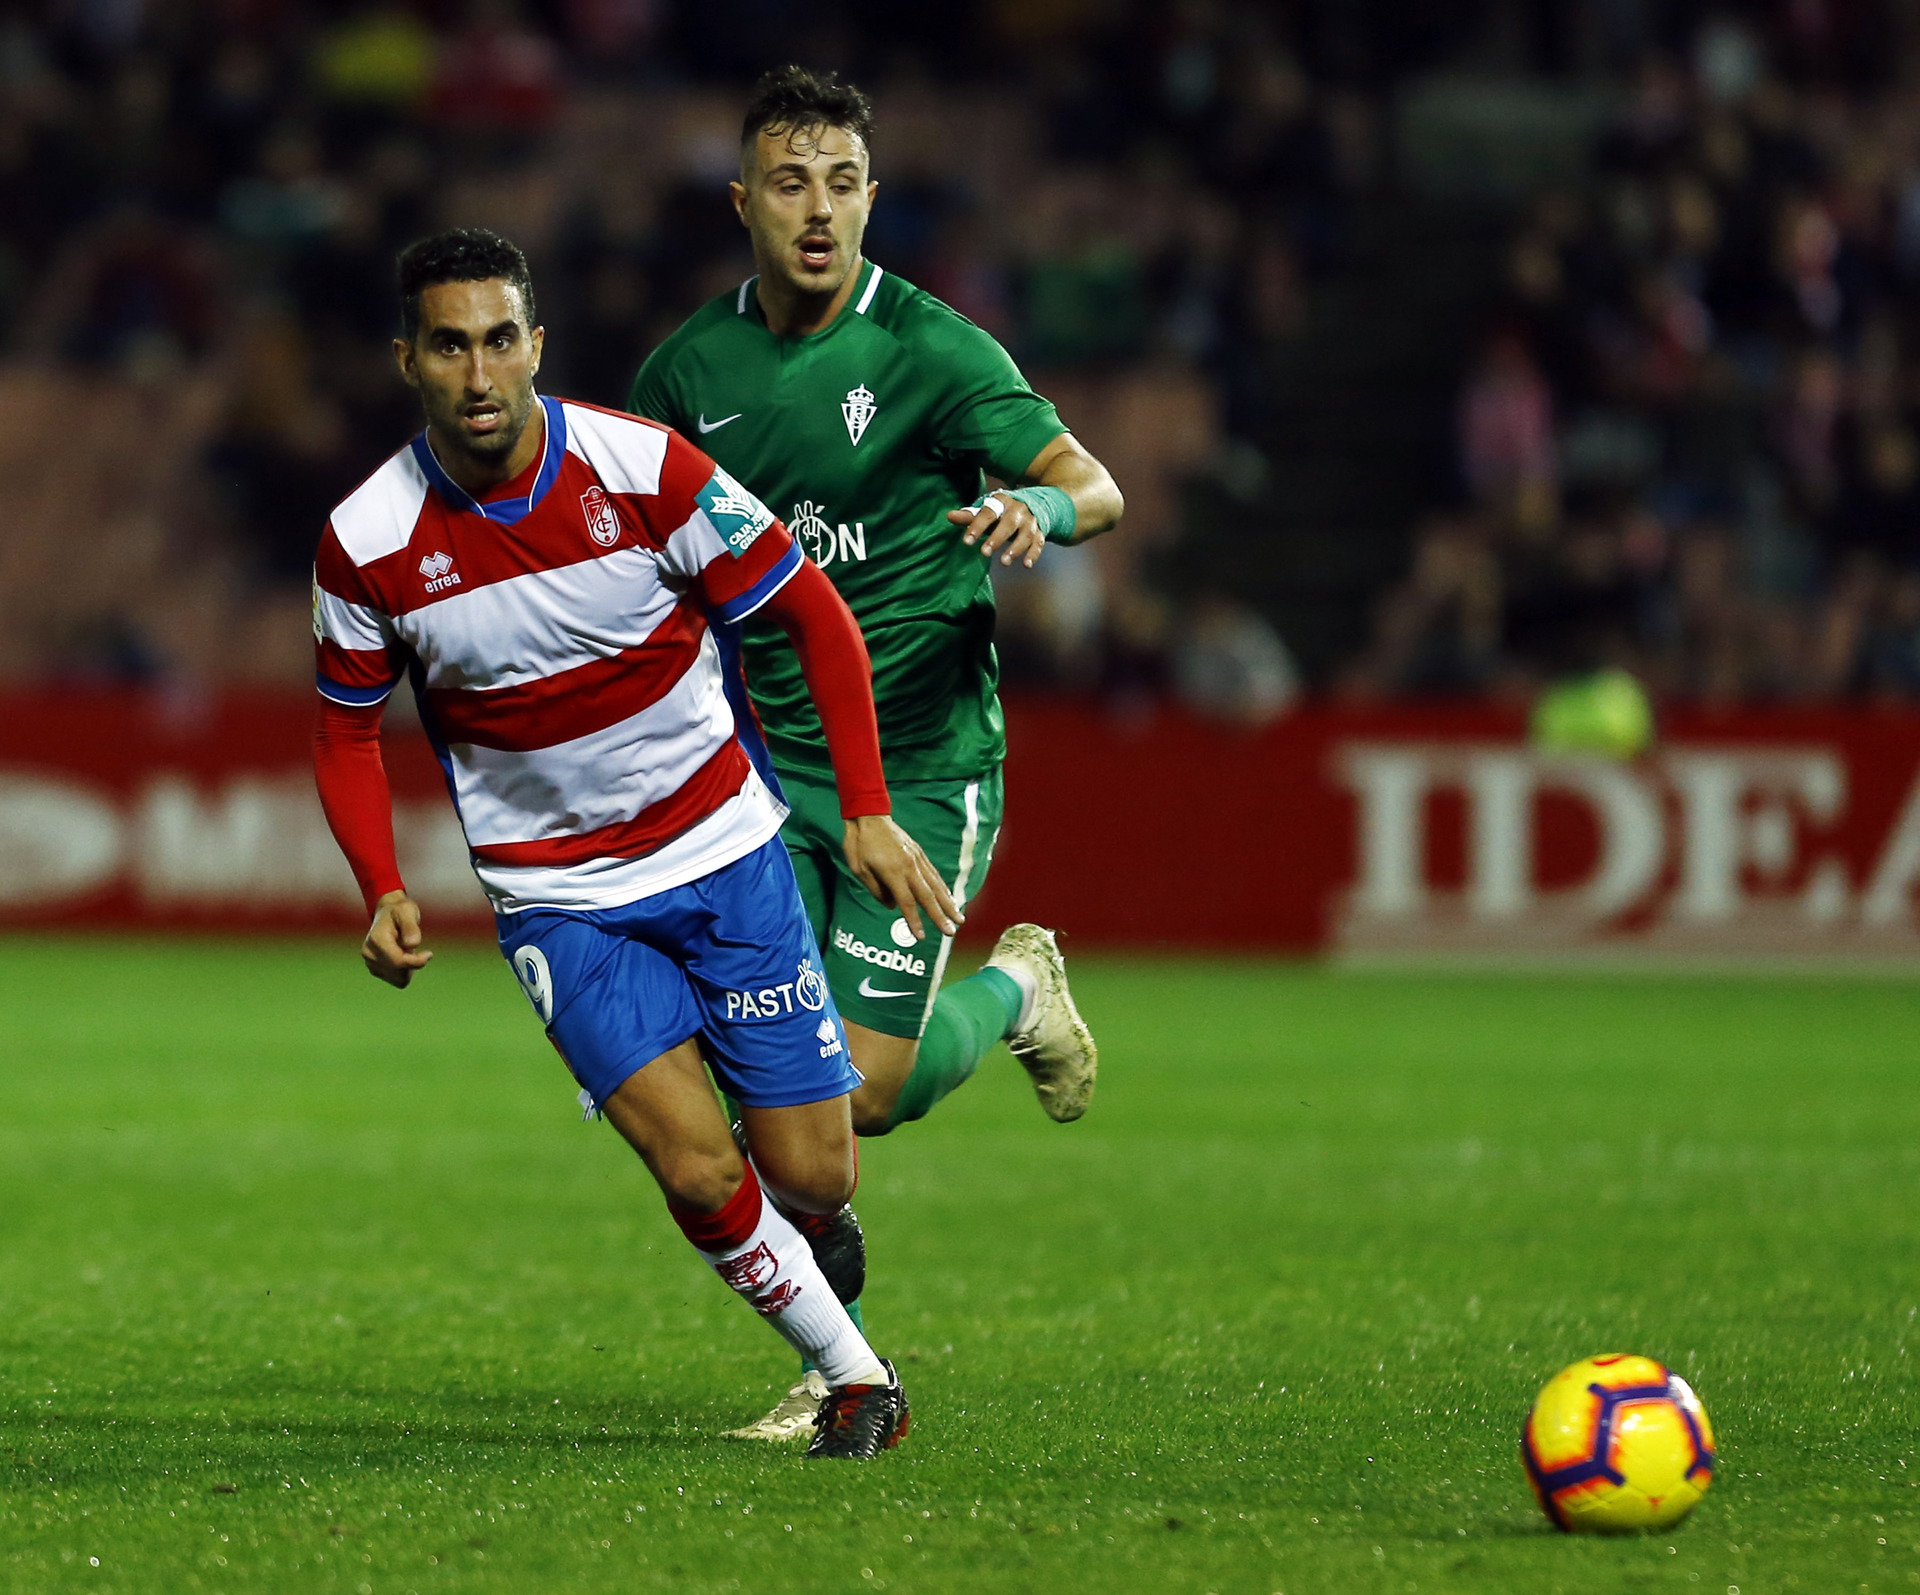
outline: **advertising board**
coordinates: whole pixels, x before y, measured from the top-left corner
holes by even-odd
[[[1009,704],[1008,813],[989,887],[972,909],[970,938],[1026,917],[1065,929],[1078,944],[1373,956],[1594,954],[1900,959],[1920,952],[1920,715],[1904,709],[1669,711],[1654,749],[1631,763],[1540,754],[1528,745],[1520,712],[1484,707],[1311,707],[1260,730],[1237,731],[1163,708],[1122,713],[1088,702],[1034,700]],[[362,920],[358,897],[315,800],[307,753],[313,706],[298,692],[193,697],[67,692],[0,695],[0,923],[160,929],[349,928]],[[439,931],[486,930],[489,921],[437,761],[402,708],[385,745],[403,873]]]

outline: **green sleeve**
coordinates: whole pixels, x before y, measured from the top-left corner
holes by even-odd
[[[927,369],[940,373],[944,391],[933,422],[935,447],[952,456],[975,461],[1003,480],[1019,480],[1036,455],[1065,430],[1052,403],[1032,390],[1010,356],[991,335],[957,314],[948,310],[922,344]]]
[[[663,344],[650,355],[635,376],[627,401],[628,412],[661,423],[683,433],[687,432],[686,419],[680,412],[668,374],[670,359],[667,345]]]

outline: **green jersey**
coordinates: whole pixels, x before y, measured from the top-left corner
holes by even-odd
[[[628,408],[682,432],[773,509],[846,600],[867,638],[886,774],[893,781],[970,778],[992,768],[1004,755],[989,564],[945,515],[982,494],[984,472],[1015,479],[1063,429],[1053,406],[1031,388],[995,339],[938,300],[868,262],[844,310],[827,328],[805,337],[778,337],[768,330],[751,280],[704,307],[647,358],[633,385]],[[776,763],[804,772],[830,772],[824,735],[789,641],[776,624],[760,619],[744,627],[743,652],[749,688]]]

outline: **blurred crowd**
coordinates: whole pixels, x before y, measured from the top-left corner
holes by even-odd
[[[1372,644],[1341,676],[1355,693],[1532,694],[1543,679],[1612,667],[1631,669],[1659,694],[1714,702],[1920,697],[1920,97],[1871,6],[1808,5],[1702,17],[1680,51],[1648,53],[1593,149],[1585,179],[1535,196],[1506,244],[1500,305],[1460,389],[1456,419],[1460,495],[1416,528],[1407,576],[1376,603]]]
[[[1140,699],[1171,691],[1241,721],[1283,712],[1304,684],[1280,629],[1240,595],[1177,580],[1192,481],[1254,470],[1272,416],[1270,355],[1309,326],[1359,207],[1395,203],[1391,124],[1397,91],[1507,19],[1538,36],[1521,70],[1556,71],[1555,19],[1660,11],[1599,0],[1254,4],[1217,0],[984,0],[912,13],[864,0],[797,8],[769,0],[422,0],[323,6],[292,0],[51,0],[0,7],[0,434],[13,486],[0,540],[0,679],[187,683],[305,678],[310,554],[326,511],[419,425],[392,365],[394,252],[441,225],[492,225],[528,249],[548,337],[545,390],[618,406],[640,358],[690,311],[752,270],[726,195],[747,83],[781,59],[836,66],[875,94],[877,202],[867,250],[999,335],[1128,492],[1124,532],[1001,584],[1008,679]],[[1803,0],[1712,11],[1689,6],[1619,38],[1588,63],[1616,92],[1583,174],[1517,204],[1494,315],[1459,388],[1457,488],[1404,536],[1409,564],[1322,685],[1355,694],[1526,693],[1562,673],[1625,665],[1661,692],[1731,698],[1920,692],[1920,439],[1920,97],[1904,88],[1870,0]]]
[[[1029,680],[1095,682],[1114,615],[1135,615],[1148,652],[1164,647],[1169,618],[1140,575],[1145,553],[1174,535],[1180,481],[1217,448],[1222,404],[1205,362],[1235,339],[1245,228],[1221,198],[1186,184],[1180,139],[1225,139],[1231,180],[1273,186],[1257,108],[1224,82],[1229,35],[1205,17],[1191,41],[1152,8],[1098,39],[1123,64],[1185,49],[1173,96],[1148,95],[1149,121],[1167,126],[1169,160],[1141,163],[1139,139],[1111,137],[1118,116],[1083,8],[984,4],[913,17],[873,3],[800,9],[757,0],[454,1],[321,6],[290,0],[53,0],[0,10],[0,443],[15,469],[0,551],[0,679],[185,683],[303,679],[310,671],[305,610],[312,551],[326,511],[419,426],[417,404],[394,375],[392,259],[403,245],[443,225],[491,225],[528,250],[548,339],[543,389],[618,407],[643,355],[703,301],[752,271],[727,195],[747,88],[758,71],[788,58],[837,66],[876,97],[881,198],[867,240],[871,256],[938,294],[1006,340],[1095,451],[1126,463],[1130,535],[1008,593],[1010,657]],[[1221,132],[1197,114],[1225,106],[1240,120]],[[1254,271],[1275,248],[1251,239]]]

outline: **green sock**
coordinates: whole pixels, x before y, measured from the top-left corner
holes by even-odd
[[[915,1065],[891,1112],[888,1129],[924,1117],[940,1100],[967,1080],[990,1049],[1011,1032],[1025,1001],[1020,986],[1000,969],[984,968],[973,975],[945,987],[938,996],[919,1044]]]

